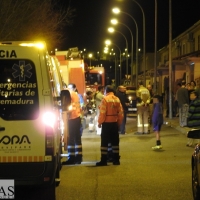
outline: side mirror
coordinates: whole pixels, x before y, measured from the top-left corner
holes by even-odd
[[[67,90],[62,90],[60,95],[61,101],[61,106],[63,111],[67,111],[67,109],[70,105],[71,103],[71,99],[70,92]]]
[[[187,133],[187,137],[189,138],[196,139],[200,139],[200,129],[196,129],[192,130]]]

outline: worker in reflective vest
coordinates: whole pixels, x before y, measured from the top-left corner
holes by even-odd
[[[107,158],[108,142],[111,142],[112,146],[113,154],[113,164],[116,165],[120,165],[119,158],[119,135],[118,131],[123,119],[123,109],[121,104],[119,98],[114,95],[114,89],[109,85],[105,87],[105,91],[104,93],[105,95],[102,100],[99,109],[100,109],[100,113],[98,119],[98,128],[102,127],[101,136],[101,161],[96,163],[96,166],[103,166],[107,165]]]
[[[68,85],[68,90],[70,91],[71,99],[71,107],[69,113],[69,123],[68,121],[69,129],[69,135],[68,148],[67,146],[68,152],[68,160],[62,163],[64,165],[77,164],[81,164],[82,160],[82,146],[80,130],[81,124],[81,117],[80,119],[81,112],[80,101],[77,92],[75,92],[76,88],[76,85],[71,83],[71,84]]]
[[[138,85],[139,85],[139,88],[137,94],[138,101],[137,102],[137,130],[136,134],[148,134],[149,132],[149,111],[150,95],[149,91],[145,86],[144,88],[143,84],[141,80]]]

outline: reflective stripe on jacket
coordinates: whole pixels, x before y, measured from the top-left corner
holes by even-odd
[[[77,93],[73,91],[70,91],[71,99],[71,107],[70,112],[69,119],[74,119],[78,117],[80,117],[81,113],[81,110],[80,101],[79,97]]]
[[[98,119],[98,123],[101,124],[105,122],[116,122],[120,125],[122,122],[124,116],[123,115],[123,109],[121,104],[119,98],[115,96],[113,92],[109,92],[111,93],[107,93],[103,98],[100,105],[100,114]]]

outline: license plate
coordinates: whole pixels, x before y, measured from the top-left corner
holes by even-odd
[[[137,108],[128,108],[128,111],[137,111]]]

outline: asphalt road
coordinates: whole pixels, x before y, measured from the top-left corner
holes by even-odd
[[[136,123],[135,118],[129,118],[127,124],[127,130],[128,134],[124,135],[120,135],[120,144],[121,166],[113,166],[112,164],[102,167],[96,167],[95,164],[100,158],[100,136],[89,132],[86,128],[82,137],[83,151],[83,163],[79,165],[63,166],[61,172],[61,183],[56,189],[56,200],[130,200],[170,200],[174,199],[179,200],[192,200],[191,177],[191,167],[190,165],[193,148],[186,146],[187,137],[184,134],[169,126],[163,125],[161,133],[161,138],[163,149],[161,150],[154,151],[150,148],[155,145],[155,137],[153,133],[146,135],[138,136],[134,135],[136,128]]]

